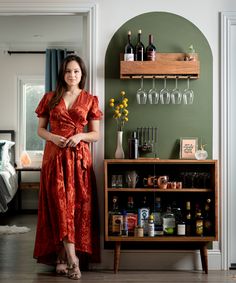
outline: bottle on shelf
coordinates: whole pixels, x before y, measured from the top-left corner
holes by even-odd
[[[146,48],[146,60],[149,61],[155,61],[156,59],[156,48],[153,43],[153,36],[151,33],[149,36],[149,43],[147,47]]]
[[[128,221],[127,214],[126,210],[123,210],[122,213],[122,225],[121,232],[121,236],[127,237],[128,235]]]
[[[117,235],[121,235],[121,231],[123,220],[123,218],[120,211],[119,210],[118,202],[118,198],[117,196],[113,196],[112,199],[112,209],[113,210],[109,211],[109,234],[119,236]]]
[[[128,230],[128,234],[132,236],[133,234],[134,236],[135,228],[138,223],[138,216],[137,211],[134,205],[134,200],[133,196],[128,196],[127,205],[127,214]]]
[[[134,48],[132,44],[131,43],[131,31],[128,31],[128,41],[126,45],[125,44],[124,55],[124,61],[134,61]]]
[[[132,137],[128,140],[129,158],[130,159],[137,159],[138,157],[138,141],[136,132],[135,131],[132,133]]]
[[[150,210],[147,203],[147,198],[148,197],[144,196],[142,202],[141,208],[138,209],[138,225],[144,229],[144,235],[148,235],[148,221],[150,213]]]
[[[173,235],[175,231],[176,226],[175,221],[175,217],[173,213],[170,204],[169,206],[168,204],[167,209],[163,216],[163,230],[165,235]]]
[[[144,56],[145,48],[141,40],[141,35],[142,31],[140,29],[138,32],[138,39],[137,43],[135,47],[135,60],[138,61],[144,61]]]
[[[211,210],[212,201],[209,197],[205,202],[203,216],[203,233],[208,236],[212,234],[213,225],[212,216],[212,208]]]
[[[154,218],[155,231],[155,235],[158,236],[164,235],[163,234],[163,229],[162,212],[161,199],[160,197],[156,197],[155,200],[154,210],[153,214]]]
[[[203,219],[202,214],[200,208],[196,213],[196,218],[195,222],[196,228],[196,235],[199,236],[203,236]]]
[[[192,219],[193,221],[192,217],[191,208],[191,203],[190,201],[186,201],[186,212],[185,216],[186,230],[186,235],[188,236],[192,235]]]
[[[150,237],[154,237],[155,235],[154,221],[154,217],[152,213],[149,217],[148,222],[148,236]]]

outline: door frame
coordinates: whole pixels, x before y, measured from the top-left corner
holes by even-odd
[[[231,65],[232,63],[230,46],[232,39],[231,27],[236,25],[236,12],[222,12],[221,15],[221,99],[221,124],[220,122],[221,130],[221,160],[220,164],[221,184],[222,214],[221,235],[222,263],[222,269],[227,270],[230,268],[231,262],[231,248],[230,244],[232,240],[231,235],[232,223],[235,219],[231,213],[232,181],[233,175],[231,171],[231,167],[233,159],[231,152],[232,145],[231,142],[231,129],[234,123],[231,118],[232,112],[231,106],[232,88],[232,80]]]

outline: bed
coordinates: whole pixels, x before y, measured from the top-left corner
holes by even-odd
[[[8,209],[8,204],[13,198],[17,191],[18,186],[17,181],[17,174],[15,168],[15,132],[12,130],[0,130],[0,213],[6,212]]]

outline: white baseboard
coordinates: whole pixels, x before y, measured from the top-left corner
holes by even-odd
[[[187,250],[173,251],[122,251],[121,249],[120,264],[119,270],[202,270],[201,262],[200,257],[200,252],[198,251]],[[111,249],[110,251],[104,250],[102,253],[102,260],[101,264],[96,264],[92,265],[92,269],[98,269],[113,270],[113,261],[114,253]],[[208,250],[208,270],[221,270],[221,254],[219,250]]]

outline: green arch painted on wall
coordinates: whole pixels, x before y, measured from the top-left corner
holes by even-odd
[[[157,149],[159,158],[179,158],[179,137],[197,137],[208,145],[206,147],[210,159],[212,156],[212,86],[213,62],[211,50],[207,40],[200,30],[192,23],[183,17],[173,14],[165,12],[152,12],[139,15],[131,19],[125,23],[116,31],[109,44],[106,52],[105,63],[105,158],[114,158],[114,154],[116,145],[116,122],[112,117],[112,111],[109,107],[109,99],[112,97],[118,97],[121,90],[125,90],[129,99],[129,122],[125,125],[124,132],[124,149],[127,158],[128,152],[127,141],[132,131],[141,126],[156,126],[159,130],[159,137]],[[200,58],[200,79],[190,81],[190,86],[194,91],[195,97],[193,105],[160,105],[152,105],[148,104],[144,105],[137,105],[136,100],[135,92],[140,86],[140,80],[121,80],[119,77],[119,59],[127,40],[127,31],[132,30],[132,41],[135,46],[137,39],[136,35],[139,29],[142,29],[142,41],[146,47],[148,41],[148,35],[153,33],[156,47],[158,52],[186,52],[190,44],[193,44]],[[146,90],[150,89],[152,85],[152,80],[148,79],[143,82]],[[181,80],[178,87],[182,90],[186,88],[186,80]],[[174,88],[174,80],[167,80],[167,87],[170,89]],[[157,80],[157,88],[160,90],[163,86],[163,80]]]

